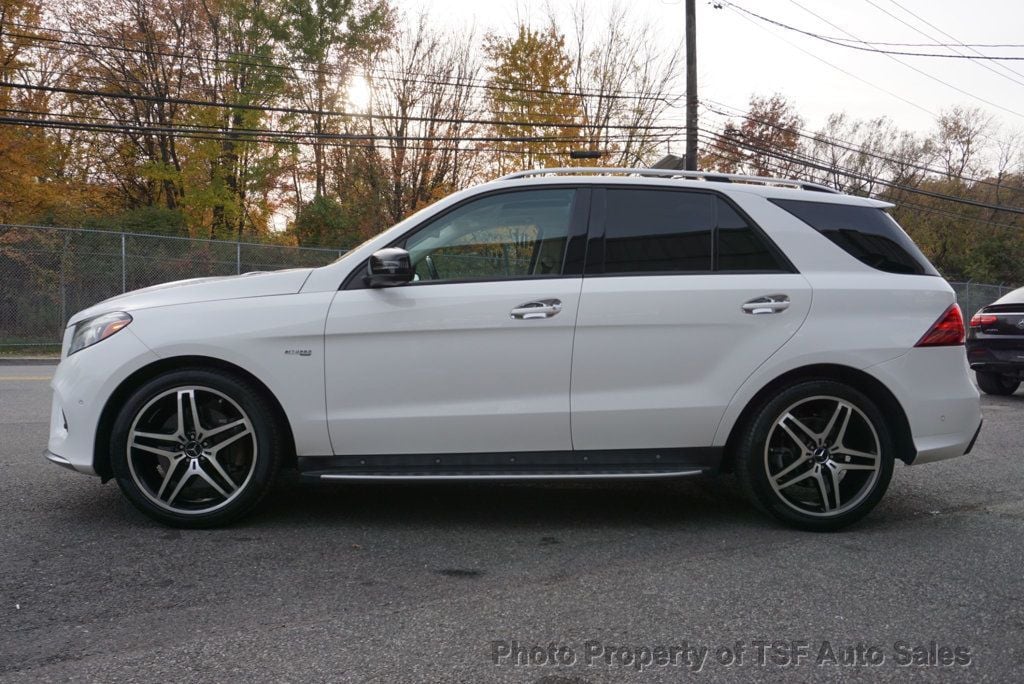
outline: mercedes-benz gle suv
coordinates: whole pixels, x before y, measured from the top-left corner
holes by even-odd
[[[116,483],[141,511],[166,524],[190,527],[221,525],[250,511],[264,496],[281,467],[317,480],[515,480],[684,477],[733,472],[754,504],[791,525],[817,530],[838,528],[865,516],[883,496],[897,460],[914,465],[965,454],[980,430],[979,395],[968,377],[964,324],[953,291],[886,211],[890,205],[797,181],[663,170],[567,169],[522,172],[448,196],[323,267],[171,282],[109,299],[71,317],[54,379],[49,460]]]

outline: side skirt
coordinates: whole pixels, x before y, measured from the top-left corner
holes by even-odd
[[[304,478],[320,480],[523,480],[664,478],[693,476],[718,472],[724,449],[718,447],[699,448],[541,452],[502,452],[463,454],[414,454],[299,457],[298,468]]]

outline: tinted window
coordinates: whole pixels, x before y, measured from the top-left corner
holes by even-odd
[[[574,189],[552,189],[514,192],[488,196],[467,203],[441,217],[407,239],[405,246],[413,260],[418,280],[487,280],[558,275],[561,271],[574,195]]]
[[[719,198],[717,202],[716,262],[716,270],[727,271],[784,271],[788,269],[779,262],[762,235],[745,220],[726,202]]]
[[[711,249],[716,197],[710,194],[654,190],[608,189],[605,231],[605,273],[657,272],[699,272],[712,270]]]
[[[805,201],[773,199],[772,202],[814,228],[848,253],[862,262],[879,270],[894,273],[939,275],[934,268],[897,223],[881,209],[868,207]]]

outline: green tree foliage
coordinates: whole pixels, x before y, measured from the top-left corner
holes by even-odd
[[[570,126],[537,126],[524,123],[573,124],[580,121],[582,111],[579,99],[565,93],[571,90],[572,61],[567,52],[565,37],[552,22],[542,31],[520,23],[513,38],[489,33],[484,39],[483,52],[490,61],[490,75],[487,99],[492,116],[503,123],[494,126],[494,135],[505,137],[540,138],[540,140],[519,142],[503,142],[501,146],[511,153],[499,155],[499,173],[510,167],[515,169],[563,165],[568,156],[567,152],[579,146],[583,139],[578,128]]]
[[[352,216],[346,213],[345,209],[338,201],[323,195],[317,195],[309,202],[303,205],[298,211],[291,229],[300,246],[328,247],[341,249],[351,247],[361,241],[357,225]]]
[[[1024,146],[1019,135],[999,130],[982,110],[954,106],[942,112],[933,130],[924,136],[899,129],[886,116],[864,121],[840,113],[832,115],[821,130],[809,132],[794,105],[779,95],[751,98],[749,114],[739,121],[729,121],[720,135],[702,151],[702,167],[723,171],[801,178],[828,185],[851,194],[870,196],[894,203],[893,215],[947,279],[999,283],[1024,283],[1024,214],[1002,210],[990,207],[1024,208]],[[977,204],[950,201],[941,196],[959,197]]]
[[[145,206],[129,209],[115,216],[103,220],[96,226],[111,230],[135,233],[179,237],[188,237],[188,231],[186,221],[186,215],[181,210],[158,206]]]
[[[304,108],[317,113],[300,115],[292,122],[296,127],[319,135],[339,132],[341,127],[340,117],[321,113],[341,109],[344,103],[347,80],[335,78],[338,73],[351,74],[355,65],[363,61],[386,45],[393,30],[392,10],[384,0],[283,0],[283,22],[287,30],[286,46],[291,59],[297,66],[291,85],[291,91]],[[312,177],[315,196],[326,193],[328,178],[327,144],[321,139],[314,139],[310,145],[312,152]]]
[[[479,40],[469,31],[438,30],[430,18],[401,16],[389,0],[0,0],[0,80],[20,87],[0,86],[0,109],[23,120],[0,125],[0,222],[79,226],[170,235],[341,247],[362,240],[454,190],[521,168],[570,165],[570,149],[603,150],[601,164],[646,165],[681,142],[678,135],[659,127],[679,122],[679,50],[661,53],[632,5],[621,3],[595,22],[580,4],[538,28],[523,23]],[[723,122],[708,114],[703,121],[703,169],[796,177],[895,203],[893,214],[948,278],[1024,284],[1024,214],[1006,209],[1024,207],[1024,134],[1005,129],[982,110],[952,106],[943,111],[931,131],[907,131],[885,116],[860,121],[840,111],[811,131],[798,106],[779,95],[752,97],[746,114]],[[370,84],[369,105],[356,116],[346,115],[355,75]],[[25,232],[0,235],[2,250],[27,240]],[[952,195],[976,204],[943,199]]]

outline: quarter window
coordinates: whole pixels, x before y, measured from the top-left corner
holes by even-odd
[[[939,274],[896,221],[879,208],[843,204],[793,200],[773,199],[772,202],[812,227],[859,261],[879,270],[891,273],[933,275]]]
[[[743,272],[747,271],[762,272],[783,271],[787,270],[780,262],[761,233],[752,226],[724,200],[718,197],[717,204],[716,260],[716,270],[722,271]]]
[[[465,204],[424,227],[406,240],[405,248],[409,251],[416,269],[417,279],[422,281],[487,280],[553,276],[561,273],[575,191],[571,189],[552,189],[513,192],[488,196]]]

